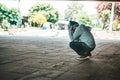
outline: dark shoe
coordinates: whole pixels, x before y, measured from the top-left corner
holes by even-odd
[[[91,57],[92,56],[90,52],[85,52],[87,53],[83,53],[85,54],[81,56],[81,58],[88,57],[88,56]]]

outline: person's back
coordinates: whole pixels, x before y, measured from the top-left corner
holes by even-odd
[[[95,43],[94,38],[92,34],[88,28],[89,27],[87,27],[84,25],[79,25],[81,26],[77,27],[76,32],[75,30],[74,36],[79,36],[78,39],[79,37],[79,42],[83,42],[87,44],[90,48],[95,48],[96,44]]]

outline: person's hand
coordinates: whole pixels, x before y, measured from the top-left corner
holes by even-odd
[[[72,26],[68,25],[68,29],[71,30],[72,30]]]

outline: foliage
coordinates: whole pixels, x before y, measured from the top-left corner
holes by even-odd
[[[29,21],[30,21],[37,24],[41,26],[43,24],[47,22],[47,20],[45,16],[41,13],[39,12],[37,12],[33,14],[29,19]]]
[[[97,8],[98,14],[98,18],[102,21],[104,26],[103,27],[107,24],[108,24],[110,20],[110,16],[112,4],[112,2],[99,2],[96,8]],[[114,11],[114,20],[119,20],[120,18],[120,2],[115,2]],[[113,22],[116,24],[116,21]],[[115,28],[114,25],[113,27]]]
[[[18,9],[13,9],[15,8],[11,9],[7,8],[5,5],[1,4],[0,5],[0,23],[2,23],[2,20],[5,19],[9,22],[10,22],[10,23],[14,21],[15,22],[17,22],[20,16],[20,11],[19,13]]]
[[[10,23],[5,19],[3,19],[2,24],[2,28],[6,31],[8,31],[8,29],[10,25]]]
[[[78,18],[78,22],[81,24],[90,25],[92,24],[90,17],[86,14],[81,14]]]
[[[98,12],[99,13],[100,13],[104,10],[111,10],[111,6],[112,6],[111,2],[99,2],[96,8],[97,8]]]
[[[100,2],[97,6],[98,14],[98,18],[104,23],[108,23],[110,19],[110,15],[111,5],[113,5],[109,2]]]
[[[120,23],[120,20],[114,20],[113,23],[113,30],[115,30],[116,31]]]
[[[111,12],[112,2],[100,2],[97,6],[98,13],[100,13],[105,10],[110,10]],[[120,2],[115,2],[114,10],[115,8],[114,12],[114,16],[115,14],[114,19],[115,19],[119,17],[120,17]]]
[[[84,24],[90,26],[92,26],[92,18],[94,18],[94,16],[92,17],[90,17],[87,13],[83,11],[83,7],[85,7],[83,5],[76,1],[72,1],[68,6],[68,7],[65,11],[65,16],[66,20],[74,20],[80,23],[80,24]]]
[[[34,16],[33,17],[33,22],[39,24],[39,23],[44,24],[46,21],[46,17],[42,14],[39,12],[37,14],[36,12]]]
[[[82,12],[83,5],[77,2],[78,1],[73,1],[66,7],[68,7],[65,11],[65,19],[68,20],[73,20],[77,21],[78,15],[79,17],[81,13],[82,15],[83,11]]]
[[[5,6],[6,5],[0,4],[0,24],[4,18],[8,18],[9,17],[5,17],[9,15],[8,14],[9,9]]]
[[[32,8],[29,9],[29,15],[32,20],[32,17],[35,16],[34,14],[35,14],[38,12],[39,13],[42,14],[43,16],[45,16],[48,22],[56,23],[58,21],[58,18],[59,18],[59,13],[58,13],[57,9],[53,8],[50,4],[47,4],[47,3],[42,3],[42,4],[38,3],[34,5]],[[43,22],[39,22],[39,24],[42,24]],[[35,18],[35,17],[34,17]],[[37,17],[36,18],[37,18]],[[45,18],[44,18],[45,19]]]
[[[110,14],[110,10],[105,10],[101,11],[101,12],[99,16],[101,19],[102,17],[102,22],[106,22],[105,23],[109,22]]]
[[[9,10],[9,22],[17,22],[20,18],[21,17],[20,14],[19,10],[15,8],[13,8]]]

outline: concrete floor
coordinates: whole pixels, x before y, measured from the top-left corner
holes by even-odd
[[[106,32],[102,33],[100,31],[96,32],[93,32],[96,42],[97,45],[94,51],[92,51],[92,55],[93,55],[89,60],[81,61],[76,60],[76,56],[77,58],[78,56],[73,50],[69,48],[68,43],[69,45],[69,39],[66,31],[55,31],[55,33],[50,32],[51,35],[48,36],[49,33],[47,33],[45,33],[49,31],[44,31],[40,34],[39,31],[35,34],[34,30],[31,32],[27,31],[29,32],[17,33],[13,34],[15,35],[9,35],[9,34],[5,32],[5,34],[1,33],[0,36],[0,80],[120,80],[120,50],[119,32],[107,33]]]

